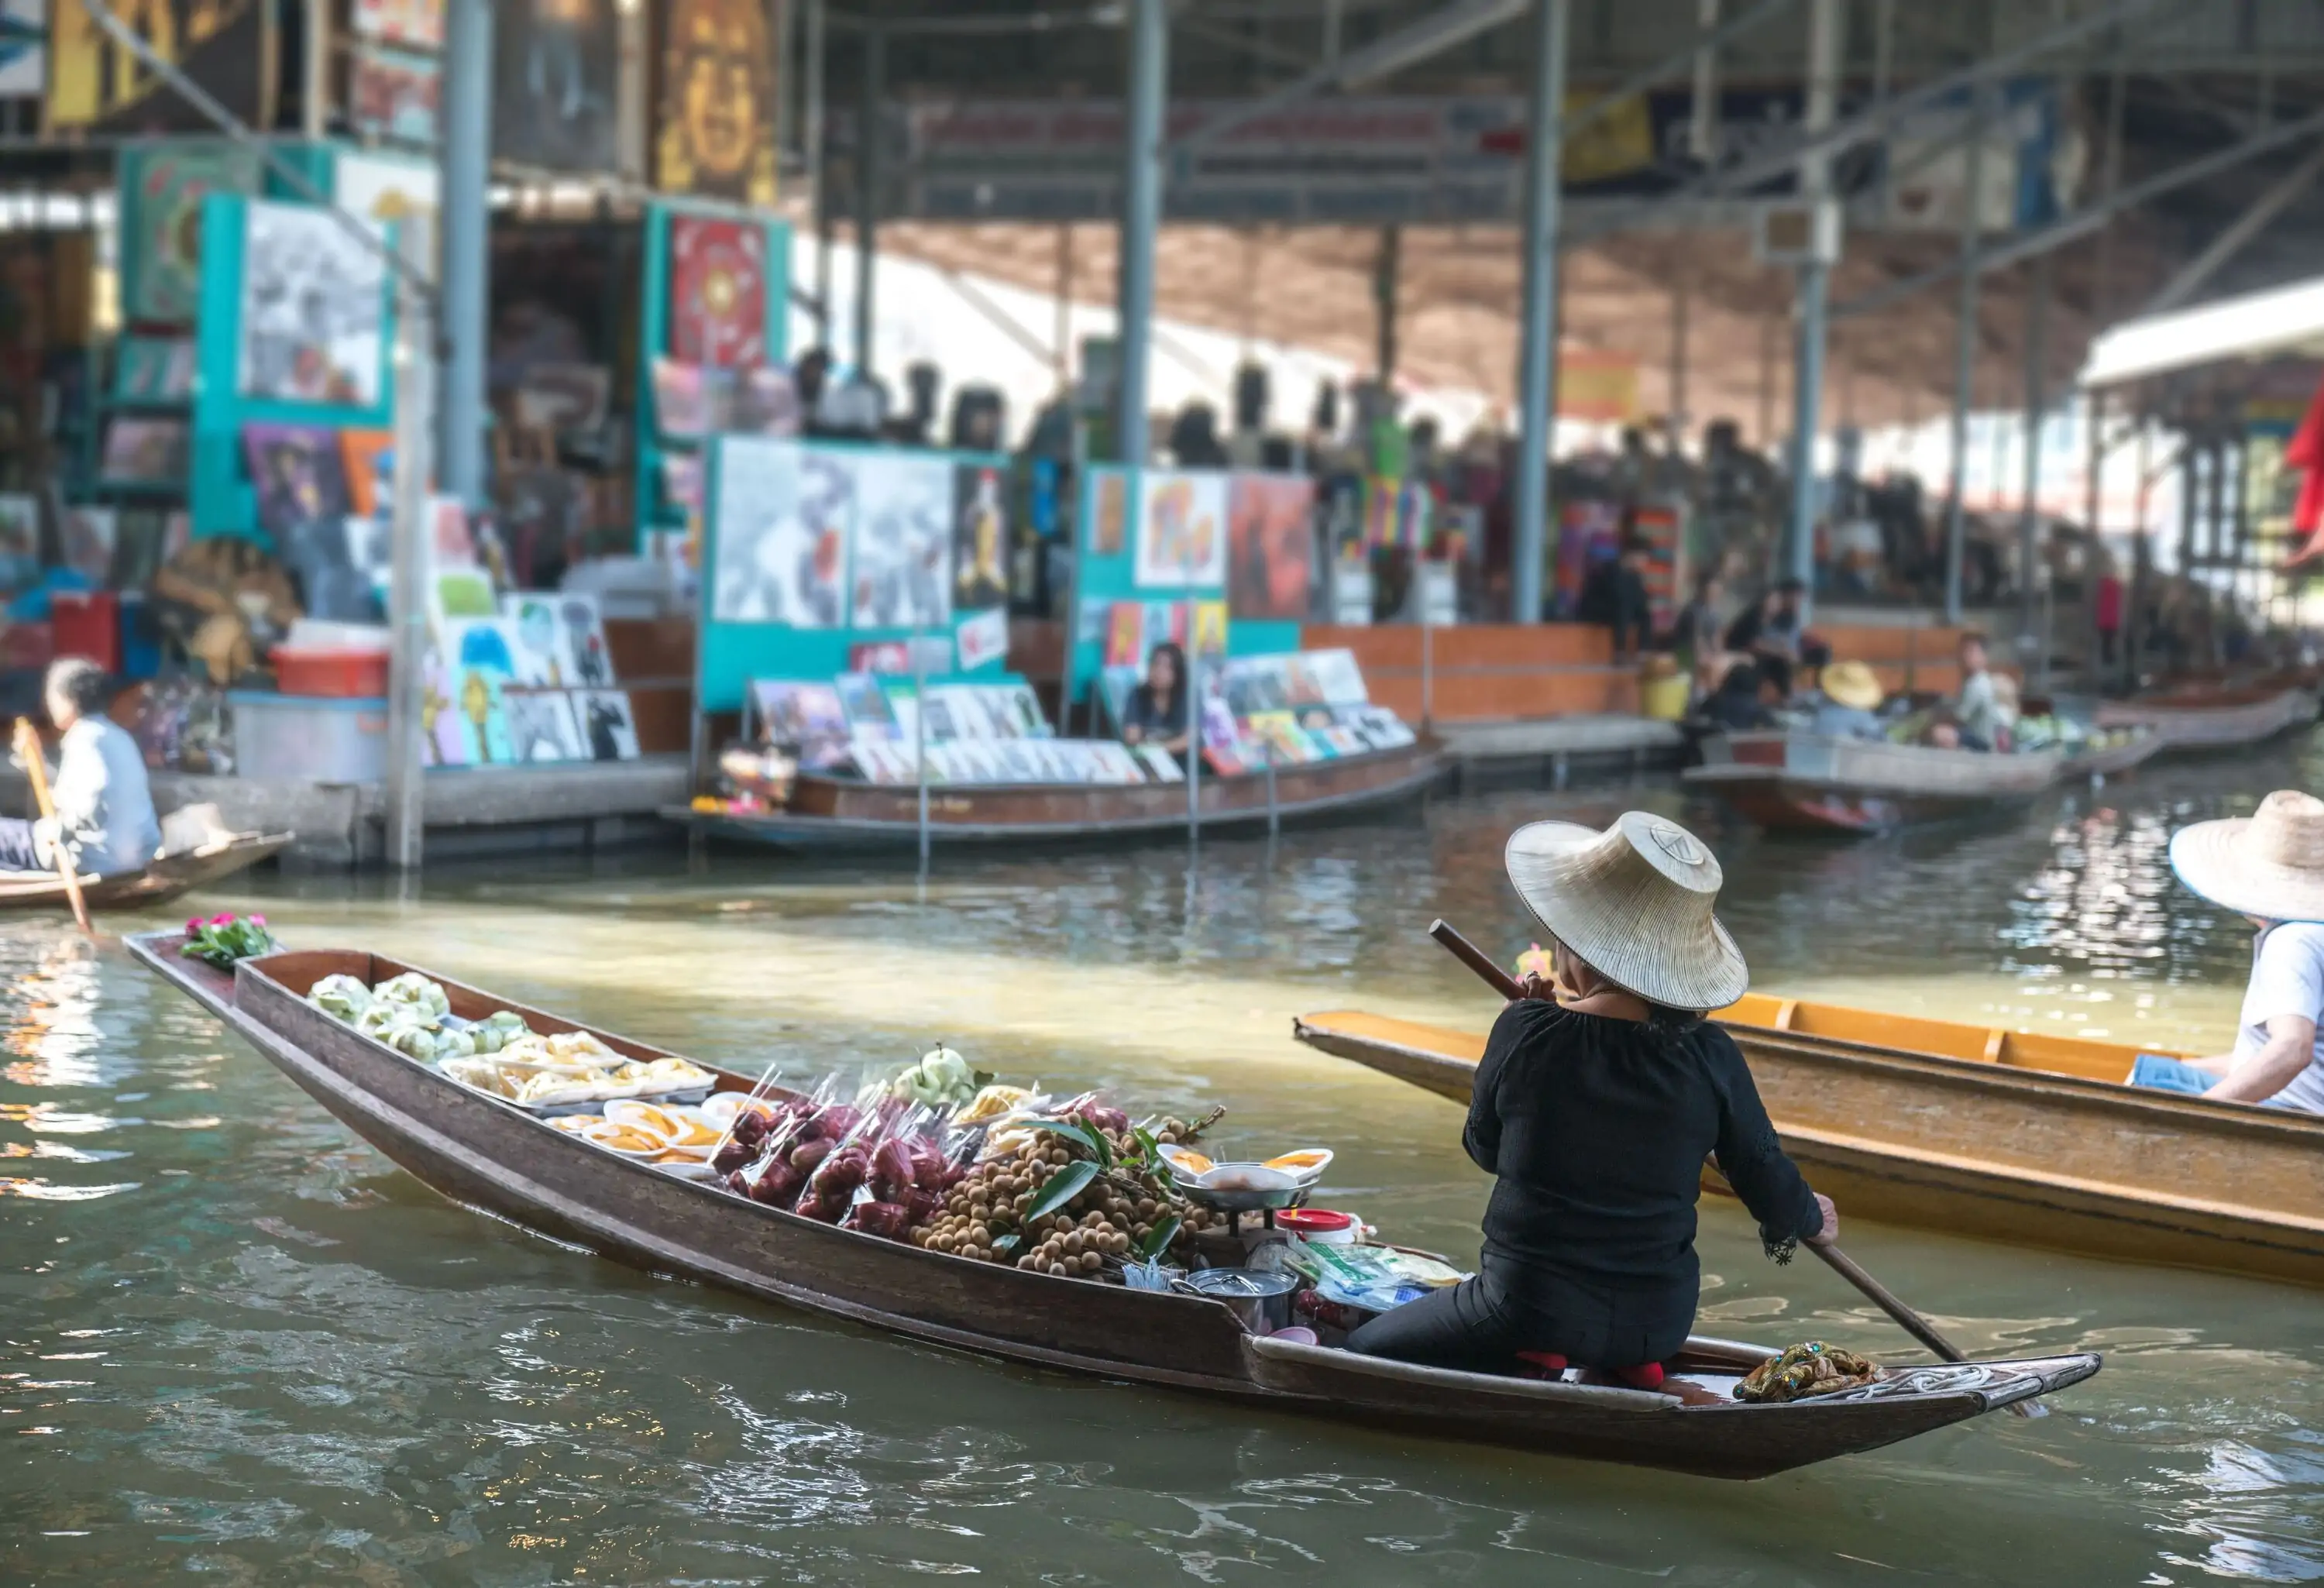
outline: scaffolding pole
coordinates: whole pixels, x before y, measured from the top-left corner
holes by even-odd
[[[1520,439],[1517,459],[1517,494],[1513,577],[1515,621],[1530,624],[1542,621],[1545,566],[1547,552],[1548,466],[1556,397],[1554,327],[1558,263],[1559,183],[1569,0],[1536,0],[1533,80],[1528,121],[1525,215],[1522,236],[1523,299],[1518,375]]]

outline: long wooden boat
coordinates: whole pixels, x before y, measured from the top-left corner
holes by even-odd
[[[2164,753],[2194,753],[2239,749],[2264,742],[2292,727],[2317,720],[2318,695],[2308,688],[2264,686],[2242,688],[2193,688],[2099,704],[2098,718],[2102,726],[2145,725],[2163,734]]]
[[[2324,1118],[2126,1085],[2138,1047],[1901,1016],[1753,994],[1717,1015],[1745,1055],[1784,1145],[1816,1186],[1854,1216],[2027,1245],[2324,1286]],[[1483,1036],[1347,1011],[1297,1019],[1296,1038],[1466,1104]]]
[[[1189,797],[1184,782],[1130,785],[938,785],[928,789],[928,827],[936,842],[984,844],[1139,841],[1187,830]],[[1203,830],[1262,827],[1272,818],[1282,823],[1311,822],[1379,810],[1415,799],[1438,780],[1444,765],[1440,745],[1425,737],[1410,746],[1277,769],[1271,789],[1264,773],[1202,777],[1197,793]],[[918,841],[919,794],[917,787],[801,773],[786,809],[764,814],[668,808],[663,815],[712,836],[792,848],[906,848]]]
[[[189,850],[159,857],[139,872],[109,874],[82,881],[84,900],[90,909],[129,909],[160,904],[246,869],[281,852],[292,842],[293,834],[227,836]],[[69,907],[66,887],[54,872],[0,872],[0,911]]]
[[[217,1016],[361,1137],[441,1194],[612,1258],[921,1340],[1036,1366],[1217,1396],[1258,1410],[1318,1416],[1447,1438],[1736,1478],[1757,1477],[1907,1437],[2082,1380],[2101,1365],[2094,1354],[1895,1369],[1884,1380],[1835,1396],[1782,1405],[1747,1405],[1731,1398],[1737,1376],[1766,1354],[1760,1347],[1706,1338],[1692,1339],[1663,1391],[1514,1379],[1402,1364],[1247,1333],[1228,1308],[1205,1297],[1148,1293],[972,1261],[823,1224],[613,1156],[401,1056],[304,1003],[302,994],[325,974],[346,973],[372,982],[417,967],[359,951],[284,952],[242,964],[232,977],[180,956],[176,933],[132,938],[138,957]],[[437,976],[464,1019],[513,1007],[542,1032],[588,1029]],[[663,1051],[600,1029],[599,1039],[632,1057],[660,1057]],[[750,1078],[719,1070],[720,1089],[748,1089]]]
[[[2121,742],[2098,748],[2069,752],[2061,768],[2061,780],[2111,777],[2126,773],[2166,749],[2167,738],[2160,730],[2138,726]]]
[[[1920,823],[1951,819],[2032,798],[2056,782],[2066,762],[2061,751],[2002,754],[1842,738],[1799,732],[1767,731],[1709,734],[1701,743],[1704,763],[1682,774],[1687,784],[1717,796],[1757,826],[1777,829],[1869,834]]]

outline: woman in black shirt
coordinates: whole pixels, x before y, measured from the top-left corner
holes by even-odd
[[[1184,651],[1175,642],[1165,642],[1156,646],[1150,654],[1146,680],[1132,690],[1124,707],[1121,737],[1129,744],[1154,743],[1174,752],[1184,752],[1188,741],[1188,706]]]
[[[1489,1372],[1514,1371],[1521,1352],[1561,1368],[1567,1361],[1652,1386],[1691,1332],[1700,1291],[1695,1208],[1704,1158],[1710,1154],[1757,1220],[1767,1254],[1785,1262],[1799,1241],[1835,1239],[1836,1214],[1782,1152],[1743,1059],[1730,1039],[1699,1012],[1738,999],[1748,980],[1740,955],[1710,910],[1721,878],[1715,858],[1683,827],[1633,811],[1601,835],[1571,823],[1536,822],[1512,836],[1507,859],[1513,882],[1555,940],[1554,966],[1563,999],[1534,976],[1499,1019],[1478,1070],[1463,1144],[1472,1160],[1497,1177],[1484,1220],[1479,1276],[1379,1316],[1350,1335],[1350,1350],[1432,1365]]]

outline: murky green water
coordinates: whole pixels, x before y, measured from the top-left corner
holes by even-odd
[[[2324,1576],[2324,1360],[2312,1292],[2079,1260],[1857,1224],[1852,1251],[1968,1346],[2026,1353],[2104,1349],[2107,1369],[2038,1423],[1997,1417],[1753,1486],[1734,1485],[1392,1438],[966,1359],[630,1271],[447,1205],[355,1140],[252,1053],[112,948],[89,955],[53,921],[0,925],[0,1582],[140,1584],[188,1574],[225,1583],[871,1583],[951,1574],[1015,1583],[1846,1583],[1923,1579],[2120,1583]],[[1337,1148],[1328,1196],[1420,1242],[1471,1253],[1486,1182],[1460,1155],[1453,1106],[1290,1043],[1293,1012],[1351,1004],[1482,1026],[1492,1005],[1419,931],[1439,913],[1504,952],[1526,940],[1498,862],[1509,826],[1549,811],[1601,819],[1631,802],[1688,813],[1729,863],[1729,919],[1764,987],[2197,1047],[2225,1043],[2247,948],[2244,930],[2175,888],[2163,854],[2171,826],[2317,780],[2318,752],[2292,745],[2248,761],[2166,769],[1994,828],[1840,847],[1727,832],[1670,790],[1446,802],[1419,818],[1241,844],[1049,860],[945,860],[929,882],[720,855],[706,873],[656,861],[596,872],[432,876],[416,902],[366,886],[257,887],[278,928],[304,944],[364,943],[740,1067],[781,1057],[794,1075],[903,1061],[940,1036],[1010,1075],[1106,1085],[1133,1106],[1228,1101],[1227,1140]],[[1739,1212],[1713,1205],[1703,1214],[1706,1328],[1777,1341],[1816,1335],[1902,1357],[1909,1343],[1818,1265],[1770,1266]]]

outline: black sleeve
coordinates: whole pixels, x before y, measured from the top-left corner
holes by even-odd
[[[1511,1003],[1497,1020],[1476,1072],[1470,1111],[1462,1139],[1464,1149],[1474,1163],[1489,1173],[1498,1173],[1501,1127],[1498,1094],[1502,1076],[1509,1067],[1513,1053],[1534,1036],[1546,1016],[1553,1017],[1559,1012],[1554,1004],[1536,999]]]
[[[1721,1108],[1716,1151],[1720,1170],[1759,1223],[1765,1251],[1779,1263],[1787,1262],[1800,1240],[1821,1229],[1821,1212],[1803,1177],[1780,1147],[1742,1055],[1724,1031],[1705,1027],[1703,1038]]]

